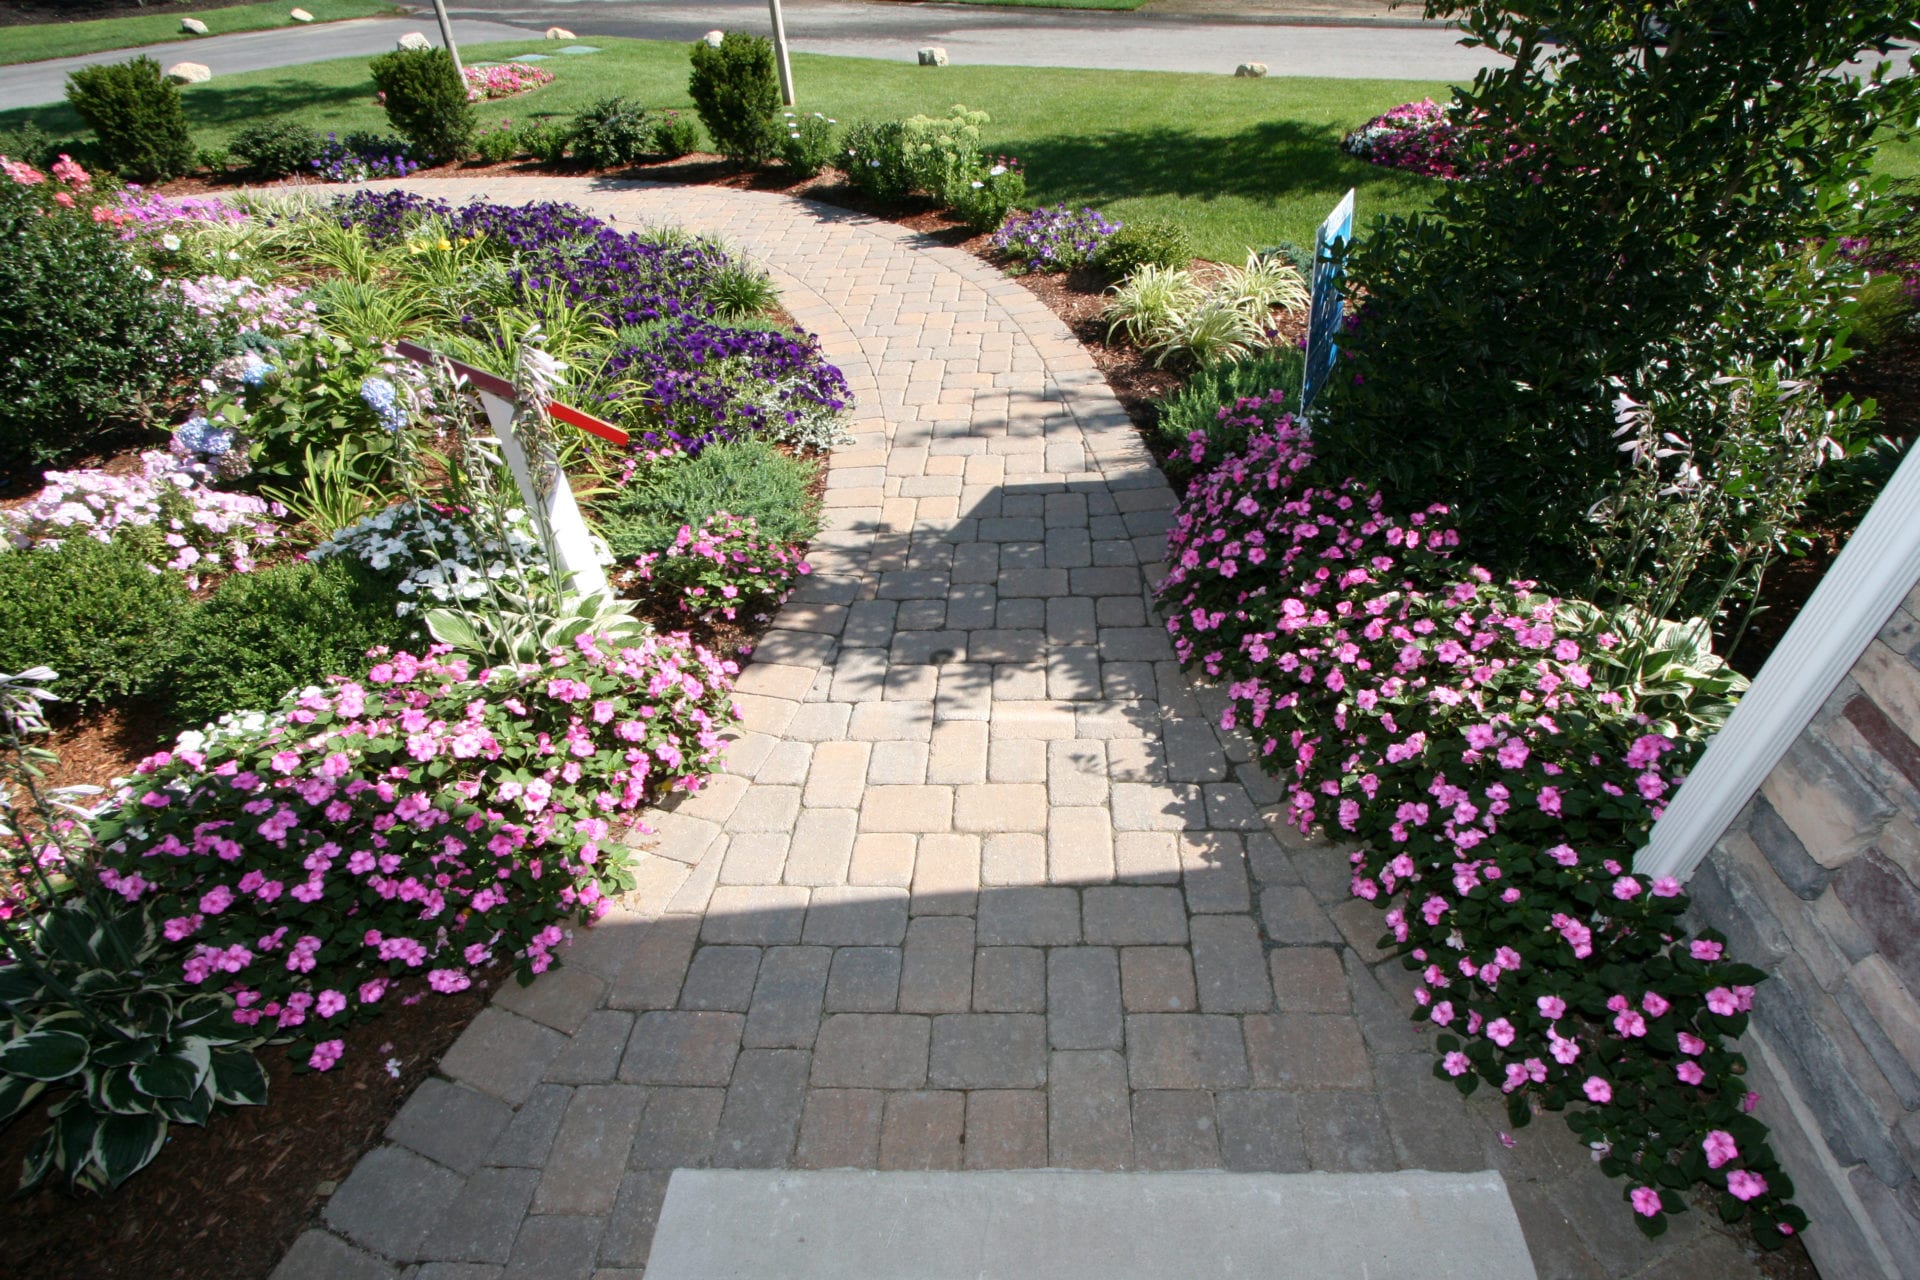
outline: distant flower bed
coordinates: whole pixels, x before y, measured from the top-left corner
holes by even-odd
[[[1036,271],[1062,271],[1091,262],[1103,243],[1122,226],[1089,207],[1071,211],[1065,204],[1008,217],[992,237],[992,245],[1010,258]]]
[[[1460,164],[1460,131],[1447,120],[1447,109],[1428,98],[1394,107],[1343,138],[1342,150],[1375,165],[1406,170],[1431,177],[1455,179],[1465,176]]]
[[[510,63],[496,66],[463,68],[469,102],[474,102],[511,97],[550,83],[554,78],[553,73],[522,63]]]

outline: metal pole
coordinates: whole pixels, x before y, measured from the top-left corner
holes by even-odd
[[[452,58],[457,72],[462,78],[464,85],[464,70],[454,37],[449,16],[443,0],[433,0],[433,6],[442,36],[444,45]]]
[[[781,0],[769,0],[777,67],[784,105],[791,107],[796,105],[781,4]],[[434,0],[437,6],[442,0]]]

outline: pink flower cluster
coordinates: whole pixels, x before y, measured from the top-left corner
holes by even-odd
[[[672,545],[660,553],[646,553],[635,562],[635,577],[653,593],[675,601],[679,609],[707,621],[736,620],[743,614],[756,621],[767,621],[791,593],[798,578],[811,572],[800,547],[762,537],[756,520],[719,511],[697,528],[682,525]]]
[[[80,207],[79,200],[88,197],[93,185],[92,175],[65,153],[61,153],[51,168],[56,187],[50,194],[51,203],[62,208],[75,209]],[[13,160],[0,153],[0,170],[14,187],[29,188],[41,186],[47,182],[47,175],[30,164]],[[51,214],[52,210],[43,208],[41,212]]]
[[[1455,179],[1465,176],[1460,162],[1460,132],[1447,120],[1447,109],[1429,98],[1396,106],[1344,137],[1341,146],[1347,153],[1380,166],[1403,169],[1428,177]]]
[[[514,96],[550,83],[554,78],[553,73],[520,62],[482,67],[463,67],[469,103]]]
[[[604,912],[610,894],[632,886],[616,827],[622,815],[669,788],[695,789],[723,752],[735,666],[678,636],[657,636],[615,651],[589,633],[539,666],[474,671],[439,647],[422,657],[380,654],[364,681],[336,680],[329,689],[292,696],[265,726],[185,735],[175,749],[144,760],[115,810],[97,824],[102,884],[130,901],[150,903],[189,983],[228,991],[240,1022],[323,1041],[347,1019],[374,1011],[395,979],[418,974],[440,993],[464,989],[497,960],[530,977],[552,966],[570,916]]]
[[[255,332],[275,337],[312,333],[318,306],[306,297],[304,290],[293,286],[262,284],[249,276],[231,277],[207,275],[191,279],[179,279],[168,282],[200,316],[229,322],[240,332]]]
[[[1685,938],[1679,882],[1633,875],[1627,863],[1674,788],[1694,744],[1637,708],[1633,687],[1606,687],[1618,666],[1588,662],[1587,653],[1621,643],[1605,630],[1576,628],[1558,601],[1450,560],[1459,541],[1441,505],[1397,519],[1362,481],[1322,482],[1303,431],[1282,416],[1191,487],[1169,537],[1170,570],[1160,596],[1178,657],[1226,686],[1222,728],[1246,731],[1263,766],[1282,778],[1294,824],[1347,832],[1363,846],[1352,854],[1351,892],[1384,908],[1388,939],[1419,977],[1413,996],[1441,1033],[1438,1073],[1468,1091],[1483,1081],[1507,1093],[1516,1125],[1540,1107],[1589,1104],[1569,1120],[1586,1139],[1610,1147],[1614,1171],[1649,1186],[1675,1170],[1726,1189],[1765,1222],[1798,1230],[1805,1217],[1779,1194],[1767,1197],[1713,1164],[1694,1170],[1688,1151],[1709,1129],[1736,1131],[1749,1158],[1740,1171],[1764,1185],[1777,1170],[1759,1121],[1729,1118],[1744,1093],[1744,1062],[1726,1043],[1743,1029],[1761,972],[1728,959],[1720,937]],[[1653,1132],[1639,1119],[1653,1109],[1662,1117]]]
[[[79,532],[106,543],[123,527],[156,526],[161,533],[162,557],[152,566],[182,572],[193,589],[224,574],[252,572],[258,553],[278,542],[277,506],[252,495],[218,491],[203,484],[190,465],[170,453],[151,451],[143,453],[140,472],[120,476],[97,470],[47,471],[45,488],[26,504],[0,513],[0,527],[15,548],[52,545]]]

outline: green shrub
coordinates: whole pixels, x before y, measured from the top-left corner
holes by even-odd
[[[739,440],[709,446],[695,459],[674,461],[637,473],[624,489],[602,501],[597,511],[601,530],[617,559],[628,560],[669,548],[683,525],[698,527],[719,511],[755,520],[763,538],[782,543],[806,542],[818,530],[818,503],[809,494],[814,465],[788,457],[763,441]]]
[[[991,121],[988,114],[956,103],[945,117],[916,115],[904,121],[906,159],[912,188],[951,206],[956,203],[962,190],[988,167],[980,160],[980,128]]]
[[[228,145],[229,153],[244,165],[244,176],[250,179],[263,181],[312,172],[314,162],[321,156],[326,141],[318,132],[294,121],[281,119],[261,121],[248,126],[235,135]]]
[[[896,201],[909,194],[913,186],[913,176],[908,154],[909,136],[904,121],[859,122],[848,129],[843,147],[844,157],[836,162],[843,168],[850,185],[863,194],[881,201]]]
[[[536,121],[524,124],[517,137],[518,148],[532,155],[541,163],[547,165],[558,165],[564,162],[572,137],[571,128],[556,121]]]
[[[447,50],[438,48],[397,50],[372,59],[369,66],[390,122],[409,142],[418,158],[445,161],[459,161],[468,154],[476,126],[475,113],[468,101],[466,87]]]
[[[772,45],[767,39],[741,32],[727,32],[717,47],[696,41],[691,50],[692,69],[688,89],[700,119],[719,153],[741,164],[760,165],[772,154],[776,138],[776,116],[781,103]]]
[[[24,186],[6,182],[0,190],[0,344],[0,466],[53,462],[74,455],[114,428],[145,419],[170,403],[173,392],[202,378],[218,360],[222,347],[212,327],[195,313],[176,291],[159,289],[113,232],[80,211],[63,210],[35,196],[53,185]]]
[[[1618,498],[1634,463],[1614,439],[1618,398],[1712,401],[1723,373],[1790,355],[1790,379],[1817,377],[1838,362],[1845,284],[1833,278],[1779,304],[1801,264],[1780,248],[1852,234],[1879,133],[1913,117],[1920,86],[1912,77],[1832,76],[1827,70],[1910,37],[1915,8],[1815,0],[1796,5],[1729,6],[1717,0],[1676,0],[1643,19],[1616,4],[1434,0],[1428,15],[1454,19],[1478,42],[1507,56],[1454,98],[1470,180],[1445,184],[1428,214],[1383,219],[1356,240],[1348,281],[1366,303],[1313,430],[1327,473],[1378,478],[1390,508],[1440,501],[1458,504],[1464,558],[1577,595],[1592,587],[1594,513]]]
[[[271,710],[289,690],[325,683],[327,675],[361,676],[367,667],[366,650],[377,645],[401,645],[414,629],[395,614],[396,596],[346,556],[317,562],[297,561],[225,579],[211,597],[193,611],[171,672],[168,696],[182,724],[191,726],[209,722],[228,712]]]
[[[1190,235],[1181,224],[1159,218],[1128,221],[1102,245],[1094,260],[1113,278],[1124,278],[1144,264],[1167,269],[1185,269],[1194,258],[1194,246]]]
[[[83,143],[78,139],[58,140],[30,120],[14,128],[0,131],[0,154],[18,162],[25,163],[43,171],[49,170],[63,151],[79,160]]]
[[[677,159],[697,151],[701,140],[699,125],[694,119],[677,111],[667,110],[656,118],[654,129],[654,150],[669,159]]]
[[[786,112],[776,126],[779,134],[776,150],[784,165],[801,178],[811,178],[817,175],[833,161],[836,154],[834,121],[819,113],[804,115]]]
[[[571,125],[571,144],[574,157],[590,167],[602,168],[633,164],[653,151],[656,130],[645,109],[635,101],[624,97],[611,97],[600,101],[575,115]]]
[[[1025,197],[1026,185],[1023,173],[1009,160],[993,165],[953,192],[948,202],[955,213],[973,230],[984,233],[997,230],[1007,216]]]
[[[195,154],[177,86],[163,76],[160,64],[142,55],[124,63],[84,67],[69,74],[65,97],[98,138],[100,159],[126,179],[143,183],[170,180],[191,171]]]
[[[16,673],[35,666],[49,666],[59,675],[52,688],[65,701],[86,705],[145,691],[157,685],[178,646],[192,602],[178,574],[151,572],[144,540],[128,532],[108,544],[77,534],[58,546],[0,552],[0,670]]]
[[[486,164],[500,164],[513,160],[522,150],[522,131],[514,129],[509,121],[502,120],[496,128],[481,128],[474,137],[474,149],[477,159]]]

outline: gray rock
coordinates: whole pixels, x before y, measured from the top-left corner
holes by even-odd
[[[921,48],[917,52],[918,64],[924,66],[945,66],[950,64],[947,52],[944,48],[930,46]]]
[[[165,73],[168,79],[180,84],[202,83],[212,79],[212,72],[206,65],[192,62],[180,62],[168,68]]]
[[[1268,75],[1268,68],[1266,64],[1257,62],[1241,63],[1236,68],[1234,74],[1236,78],[1262,78]]]
[[[209,29],[203,21],[195,18],[188,17],[181,20],[181,31],[195,35],[205,35],[209,33]]]
[[[295,8],[289,11],[289,18],[293,21],[299,23],[310,23],[315,20],[314,15],[303,8]]]
[[[423,32],[410,32],[401,36],[396,42],[396,50],[424,50],[432,47],[431,43]]]

